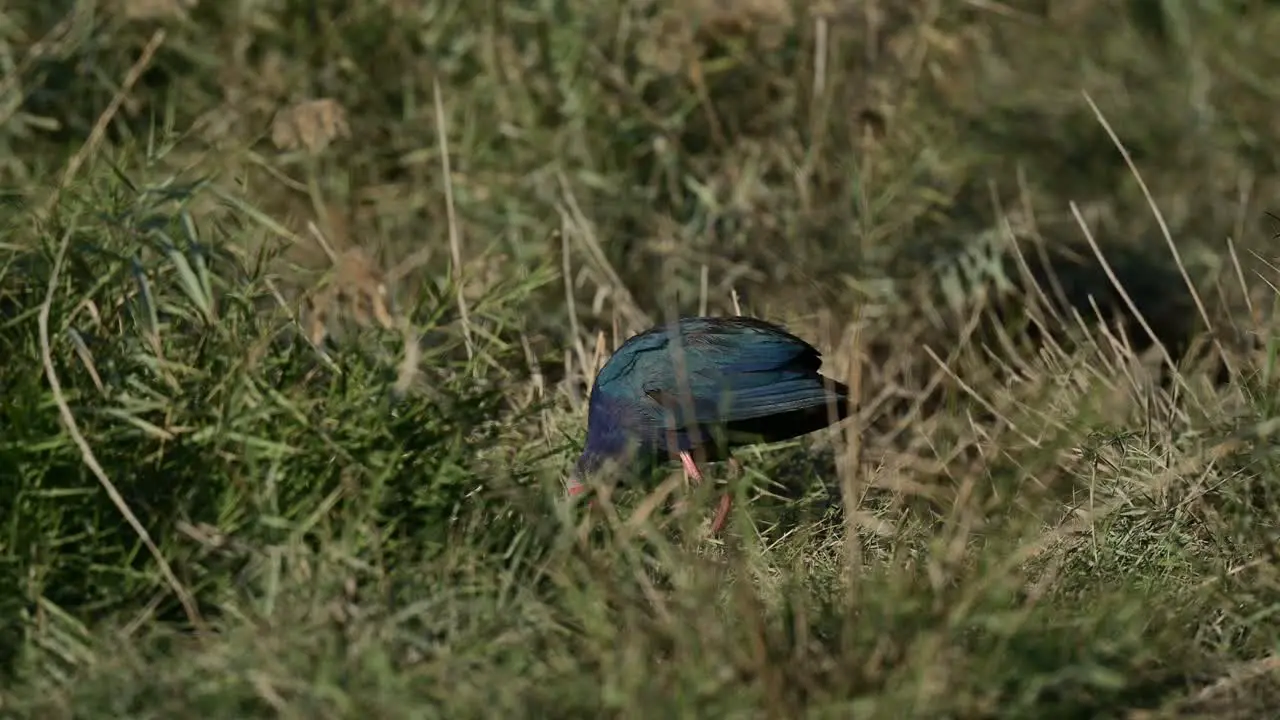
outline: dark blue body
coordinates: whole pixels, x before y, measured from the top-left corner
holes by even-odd
[[[626,340],[599,372],[590,394],[587,439],[574,473],[578,478],[599,468],[607,460],[620,461],[632,470],[673,459],[680,451],[693,451],[707,461],[726,459],[732,446],[788,439],[820,429],[848,415],[847,386],[819,374],[821,355],[813,346],[776,325],[758,319],[739,317],[686,317],[673,324],[658,326]]]

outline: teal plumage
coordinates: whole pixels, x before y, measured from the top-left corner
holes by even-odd
[[[582,491],[582,479],[610,459],[635,469],[678,456],[693,479],[701,479],[692,455],[700,454],[708,461],[728,459],[732,447],[761,442],[775,442],[812,432],[848,415],[848,387],[818,373],[823,360],[816,348],[777,325],[746,316],[729,317],[691,317],[647,330],[625,341],[597,374],[590,394],[587,438],[570,482],[570,493]],[[727,513],[727,495],[721,506]]]

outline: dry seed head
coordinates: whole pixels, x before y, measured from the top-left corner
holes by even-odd
[[[272,141],[279,150],[293,150],[303,148],[314,154],[326,148],[333,139],[349,137],[350,133],[346,110],[336,100],[326,98],[302,102],[277,112],[272,125]]]
[[[389,300],[390,296],[381,272],[361,248],[355,247],[347,250],[338,257],[331,279],[319,287],[307,300],[307,325],[309,339],[317,345],[323,342],[335,324],[348,320],[361,327],[369,327],[375,323],[385,329],[392,329],[396,324]]]

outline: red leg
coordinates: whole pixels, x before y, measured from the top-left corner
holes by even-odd
[[[732,493],[726,492],[721,498],[718,511],[709,530],[711,535],[718,535],[726,522],[728,517],[732,502]]]
[[[681,461],[686,475],[695,482],[701,482],[702,476],[693,458],[689,452],[685,451],[680,451],[679,456]]]
[[[686,482],[687,483],[691,480],[696,483],[701,481],[701,474],[694,461],[690,453],[681,450],[678,455],[682,465]],[[674,502],[673,508],[682,512],[686,505],[686,499],[679,499]]]
[[[721,499],[718,512],[715,519],[712,524],[711,529],[712,534],[718,534],[727,520],[732,503],[732,490],[729,490]],[[733,457],[729,457],[727,461],[733,477],[731,483],[742,477],[743,472],[742,464]]]
[[[710,526],[710,534],[717,535],[726,523],[732,502],[731,492],[727,492],[720,500],[718,511]],[[701,482],[702,476],[690,453],[681,451],[680,456],[686,475],[695,482]],[[730,462],[738,468],[736,461],[730,458]]]

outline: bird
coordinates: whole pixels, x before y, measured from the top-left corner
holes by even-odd
[[[631,470],[648,469],[678,458],[688,482],[700,483],[703,475],[694,457],[696,453],[707,462],[730,460],[731,449],[746,445],[777,442],[814,432],[848,417],[850,403],[847,385],[819,373],[823,357],[815,347],[776,324],[746,315],[685,317],[647,329],[624,342],[598,371],[589,394],[587,431],[583,449],[566,483],[567,494],[574,497],[586,490],[585,479],[611,461]],[[709,531],[717,535],[726,521],[733,497],[726,491]]]

